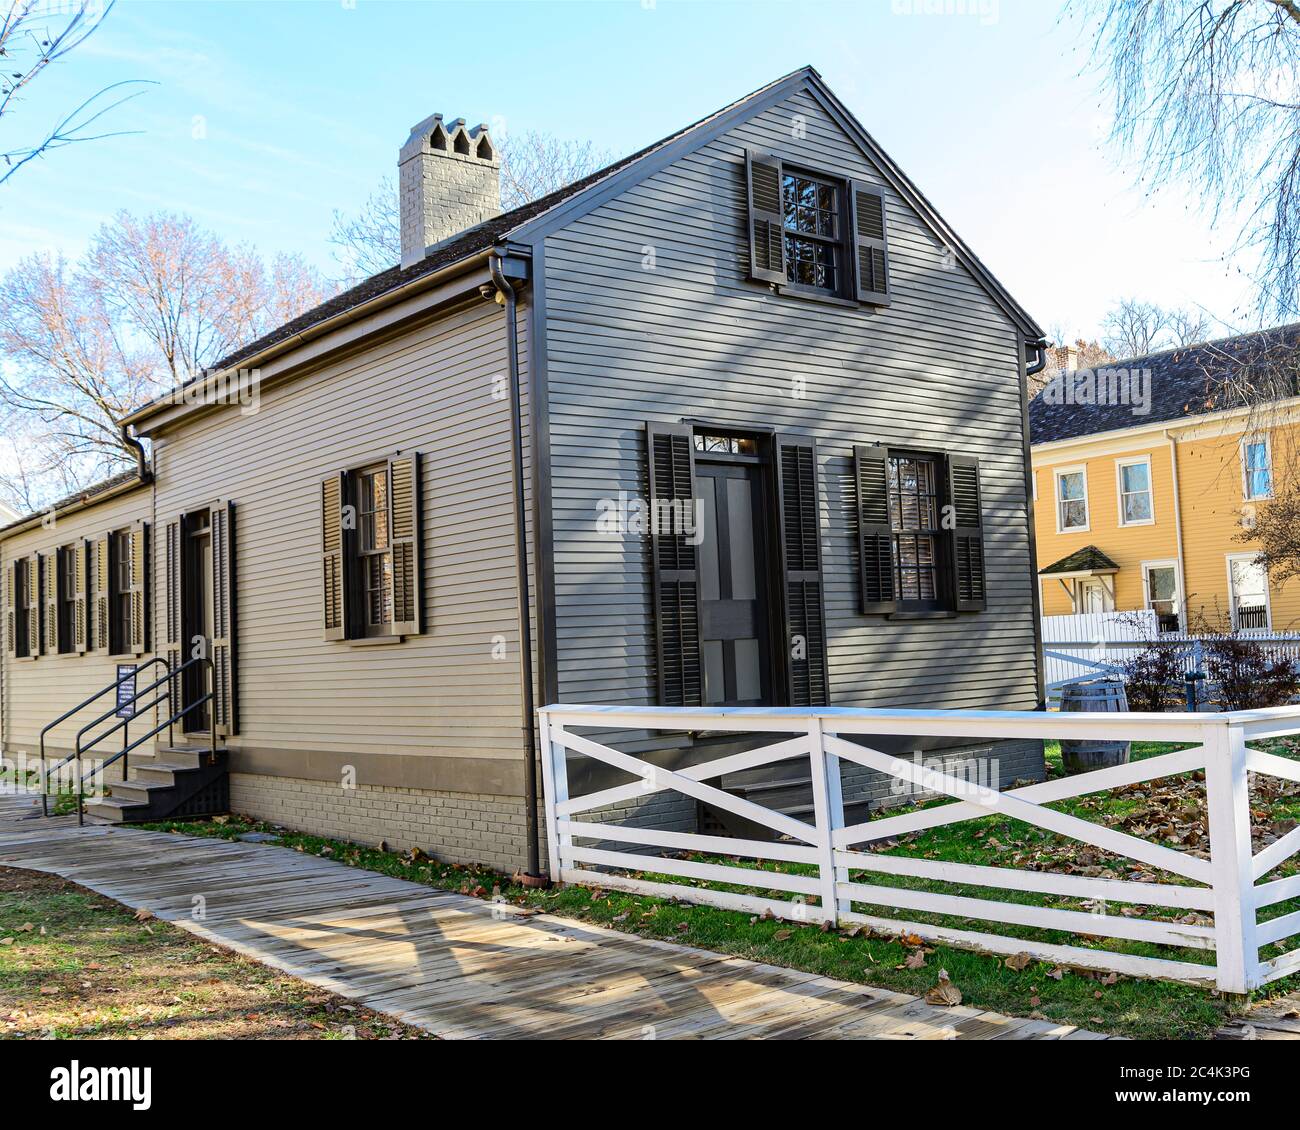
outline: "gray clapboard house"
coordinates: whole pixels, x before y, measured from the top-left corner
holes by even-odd
[[[4,751],[34,751],[44,725],[114,679],[120,663],[166,659],[173,694],[157,708],[154,760],[133,754],[129,778],[90,811],[125,820],[217,805],[316,832],[518,868],[536,863],[532,703],[1034,708],[1041,700],[1024,388],[1027,370],[1042,365],[1043,334],[812,70],[806,67],[554,195],[500,214],[497,157],[489,131],[436,115],[414,128],[400,155],[403,261],[224,360],[203,381],[136,411],[126,423],[153,451],[130,480],[0,530],[8,605],[2,692]],[[1028,744],[942,751],[984,759],[1000,782],[1041,774],[1041,749]],[[744,777],[722,783],[775,807],[798,808],[806,781]],[[682,827],[717,818],[679,803],[624,812],[624,817]],[[666,757],[680,763],[718,755],[708,735],[681,734]],[[219,744],[220,781],[190,773],[211,741]],[[69,729],[45,735],[52,757],[71,750]],[[889,799],[864,777],[855,799]]]

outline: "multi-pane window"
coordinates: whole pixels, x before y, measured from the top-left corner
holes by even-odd
[[[1146,459],[1139,461],[1127,462],[1119,464],[1120,513],[1122,525],[1146,524],[1153,521],[1153,512],[1150,463]]]
[[[1079,470],[1057,472],[1056,479],[1058,511],[1058,526],[1061,531],[1087,529],[1089,524],[1086,491],[1085,471]]]
[[[57,617],[58,651],[63,654],[76,651],[76,606],[78,597],[75,552],[73,547],[61,547],[57,552]]]
[[[33,654],[30,644],[30,630],[31,618],[39,615],[39,607],[32,604],[31,593],[30,571],[33,567],[32,558],[21,558],[13,562],[10,581],[13,587],[14,617],[14,638],[12,642],[13,650],[16,657],[26,657]]]
[[[1178,631],[1180,627],[1176,565],[1146,565],[1147,606],[1156,614],[1159,632]]]
[[[700,433],[693,435],[693,443],[696,450],[705,453],[716,453],[753,455],[757,453],[757,442],[754,438]]]
[[[1252,439],[1244,443],[1242,449],[1243,454],[1245,497],[1249,500],[1267,499],[1272,496],[1271,470],[1268,443],[1266,439]]]
[[[358,550],[361,566],[361,582],[367,635],[381,635],[390,630],[394,620],[393,597],[393,560],[390,521],[390,489],[388,468],[384,466],[360,472],[357,476],[357,513],[359,540]]]
[[[130,650],[132,584],[131,535],[129,530],[119,530],[111,534],[110,565],[110,589],[109,598],[110,620],[109,631],[110,651],[115,654],[124,654]]]
[[[893,539],[896,600],[914,605],[935,604],[940,600],[938,549],[940,542],[939,514],[940,506],[937,488],[937,466],[935,460],[906,456],[890,457],[888,490],[890,521]]]
[[[840,258],[844,241],[842,221],[842,190],[838,184],[800,173],[786,173],[783,177],[782,207],[787,279],[792,283],[833,293],[840,290]]]

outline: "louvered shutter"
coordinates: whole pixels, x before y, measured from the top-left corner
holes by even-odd
[[[343,520],[343,508],[347,503],[351,492],[348,472],[338,472],[327,477],[321,482],[322,578],[323,627],[325,640],[342,640],[348,638],[349,594],[349,546],[356,531],[347,529]]]
[[[182,614],[182,572],[183,531],[185,527],[185,514],[164,524],[164,629],[163,658],[173,676],[170,682],[169,714],[174,716],[184,704],[182,678],[175,674],[184,661]]]
[[[987,606],[987,586],[982,524],[982,505],[979,476],[979,459],[969,456],[953,455],[948,457],[949,473],[949,499],[953,508],[952,553],[956,611],[983,611]]]
[[[893,555],[893,540],[888,507],[888,451],[883,447],[855,446],[854,455],[857,507],[861,609],[863,614],[891,613],[897,609],[896,600]]]
[[[19,605],[19,590],[21,582],[21,570],[19,561],[14,561],[5,569],[6,579],[6,643],[9,655],[16,658],[19,654],[18,635],[20,626]]]
[[[238,680],[236,634],[237,608],[235,507],[233,503],[215,503],[210,510],[212,569],[212,633],[211,650],[213,687],[212,718],[217,736],[231,736],[238,731]]]
[[[136,522],[128,532],[129,574],[129,608],[127,638],[124,642],[123,652],[138,656],[144,654],[149,646],[148,633],[149,524],[144,522]]]
[[[690,426],[652,423],[647,423],[648,481],[652,512],[653,591],[657,654],[659,704],[666,706],[699,706],[703,704],[698,570],[697,553],[681,523],[672,524],[673,514],[695,522],[694,455],[693,433]]]
[[[787,283],[784,255],[784,236],[782,198],[782,166],[778,157],[755,151],[746,151],[748,229],[750,249],[750,277],[757,280],[781,284]]]
[[[94,631],[94,646],[97,651],[113,651],[112,631],[110,619],[111,535],[107,535],[95,541],[94,558],[95,593],[93,603]]]
[[[61,651],[61,643],[59,629],[59,605],[60,575],[62,564],[60,551],[57,549],[50,553],[39,556],[41,572],[42,605],[44,620],[42,639],[44,654],[56,655]]]
[[[856,180],[851,185],[854,211],[853,237],[856,278],[856,296],[859,301],[881,305],[889,302],[889,261],[883,189]]]
[[[390,529],[392,542],[393,633],[397,635],[412,635],[421,632],[420,475],[420,454],[412,452],[393,457],[389,462]]]
[[[25,578],[27,592],[26,613],[26,624],[28,639],[28,647],[27,654],[33,658],[41,654],[41,638],[42,610],[40,576],[40,556],[33,554],[26,559]]]
[[[71,549],[71,566],[73,571],[74,593],[72,616],[72,650],[79,655],[84,655],[89,648],[88,631],[88,604],[89,600],[87,559],[90,543],[84,540],[78,540]]]
[[[821,556],[816,446],[810,438],[778,435],[773,440],[778,472],[781,554],[785,597],[788,686],[788,706],[820,706],[828,704],[826,643]]]

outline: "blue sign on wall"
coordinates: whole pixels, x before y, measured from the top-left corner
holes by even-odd
[[[120,718],[133,718],[137,712],[134,700],[136,693],[136,682],[135,675],[137,668],[137,664],[117,664],[117,676],[119,680],[124,680],[118,684],[116,700],[117,704],[116,715]]]

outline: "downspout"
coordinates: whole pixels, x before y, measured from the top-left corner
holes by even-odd
[[[131,434],[129,425],[124,423],[119,426],[120,436],[123,444],[131,450],[136,460],[137,466],[137,472],[141,483],[149,483],[152,478],[152,473],[149,463],[147,454],[140,440]]]
[[[495,251],[489,262],[498,301],[502,301],[506,312],[509,389],[512,432],[512,469],[516,556],[518,623],[520,646],[521,698],[521,729],[526,751],[525,786],[526,826],[526,870],[520,878],[523,886],[534,887],[546,886],[546,880],[540,873],[534,685],[523,458],[522,399],[519,369],[517,294],[501,268],[501,252]]]
[[[1168,443],[1171,463],[1171,475],[1174,509],[1176,546],[1178,567],[1178,580],[1180,615],[1180,626],[1184,632],[1189,631],[1187,586],[1184,553],[1184,544],[1181,515],[1181,497],[1176,440],[1169,429],[1164,429],[1163,434]]]

